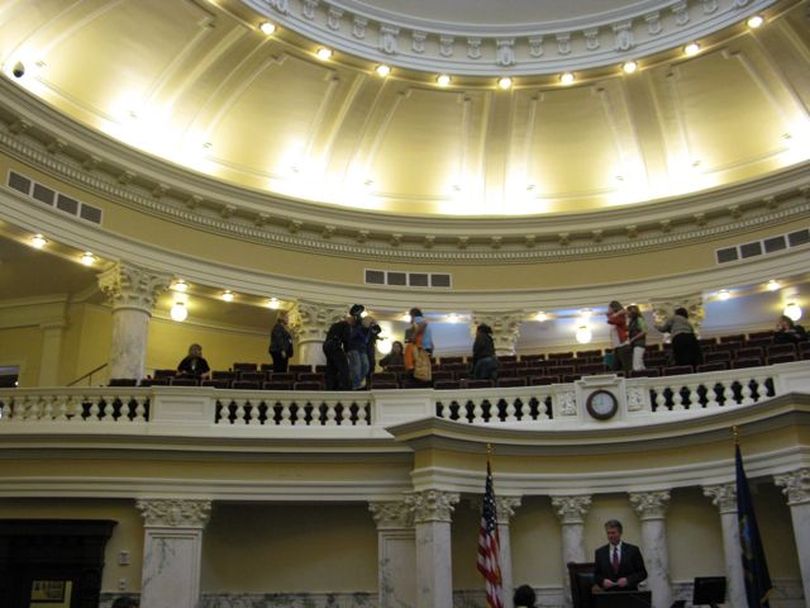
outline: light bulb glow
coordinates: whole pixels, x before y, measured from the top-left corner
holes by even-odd
[[[437,77],[436,82],[438,86],[444,87],[449,86],[449,85],[451,81],[451,77],[450,76],[445,74],[442,74]]]
[[[548,314],[543,311],[539,311],[535,316],[535,320],[539,322],[545,322],[549,318]]]
[[[701,48],[699,44],[695,42],[688,44],[683,48],[685,56],[692,56],[696,55],[700,52]]]
[[[85,251],[80,258],[80,263],[84,265],[89,267],[94,265],[96,258],[92,253],[93,252]]]
[[[268,308],[275,310],[279,308],[280,304],[279,299],[275,297],[271,297],[273,298],[268,299],[266,304]]]
[[[591,328],[587,325],[582,325],[577,327],[575,335],[576,341],[581,344],[586,344],[591,342],[592,338],[592,333]]]
[[[227,302],[232,302],[234,299],[234,295],[232,291],[230,290],[226,290],[221,294],[221,299]]]
[[[188,284],[183,280],[181,279],[174,282],[171,287],[172,290],[177,292],[184,293],[188,290]]]
[[[188,316],[188,311],[185,305],[181,302],[175,302],[175,304],[171,307],[170,311],[170,315],[171,319],[177,322],[182,322],[186,320]]]
[[[749,28],[754,29],[759,28],[764,22],[764,18],[760,15],[754,15],[747,20],[747,24]]]
[[[38,249],[42,249],[47,245],[48,241],[42,234],[36,234],[30,239],[29,243],[33,248]]]
[[[270,35],[274,33],[276,29],[275,23],[267,22],[263,22],[259,27],[260,31],[266,35]]]
[[[717,298],[721,301],[726,301],[731,297],[731,293],[727,290],[726,289],[722,289],[717,293]]]
[[[622,64],[622,68],[623,72],[627,74],[631,74],[637,71],[638,67],[637,62],[633,61],[628,61]]]
[[[503,90],[507,90],[511,88],[513,83],[512,84],[512,79],[508,77],[503,77],[498,80],[498,87]]]
[[[795,302],[789,302],[783,310],[783,314],[795,322],[799,321],[801,319],[803,312],[800,306]]]
[[[325,61],[331,58],[333,54],[332,50],[324,47],[320,47],[316,52],[316,55],[320,60]]]
[[[573,84],[575,80],[574,73],[567,72],[560,75],[560,83],[565,86]]]
[[[766,289],[771,292],[779,290],[781,288],[781,284],[776,280],[772,279],[771,278],[766,285]]]
[[[377,66],[375,70],[377,74],[381,77],[386,77],[391,74],[391,70],[390,66],[383,64]]]

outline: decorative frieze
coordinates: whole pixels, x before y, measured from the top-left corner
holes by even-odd
[[[146,527],[200,528],[204,528],[210,518],[211,500],[175,499],[139,499],[136,503],[137,509],[141,512]]]
[[[369,503],[369,509],[372,514],[378,529],[392,528],[396,529],[411,528],[414,522],[414,512],[410,502],[403,500],[401,501],[387,501],[373,502]]]

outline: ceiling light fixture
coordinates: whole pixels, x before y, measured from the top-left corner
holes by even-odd
[[[638,68],[637,62],[633,61],[628,61],[622,64],[622,68],[623,72],[627,74],[631,74],[636,72]]]
[[[690,57],[696,55],[700,52],[701,48],[699,44],[695,42],[685,45],[683,50],[685,55]]]
[[[792,321],[796,322],[800,320],[803,312],[800,306],[795,302],[790,302],[784,307],[783,314],[791,319]]]
[[[543,311],[539,311],[535,316],[535,320],[539,322],[545,322],[549,318],[548,314]]]
[[[560,75],[560,84],[567,86],[573,84],[575,80],[574,73],[567,72]]]
[[[722,289],[717,293],[717,298],[721,301],[726,301],[731,297],[731,293],[727,290],[726,289]]]
[[[384,78],[390,75],[391,71],[391,67],[385,64],[381,64],[376,67],[375,71],[379,76]]]
[[[316,51],[316,55],[320,60],[325,61],[331,58],[333,54],[332,50],[325,47],[321,47]]]
[[[748,19],[746,23],[749,28],[754,29],[758,28],[764,24],[764,18],[760,15],[754,15]]]
[[[591,342],[592,338],[592,332],[591,328],[587,325],[582,325],[577,328],[575,334],[576,341],[581,344],[586,344]]]
[[[178,279],[172,284],[171,289],[176,292],[185,293],[188,289],[188,285],[183,279]]]
[[[498,87],[503,90],[507,90],[511,88],[513,83],[511,78],[507,77],[501,77],[498,81]]]
[[[96,261],[96,257],[89,251],[85,251],[80,258],[80,263],[88,267],[93,266]]]
[[[177,322],[181,322],[186,320],[188,316],[188,311],[184,303],[178,301],[171,307],[170,311],[170,315],[171,319]]]
[[[264,22],[260,24],[259,28],[261,32],[267,35],[271,35],[275,32],[276,28],[275,24],[268,22]]]
[[[42,234],[36,234],[30,239],[29,243],[33,248],[38,249],[42,249],[47,245],[48,241]]]
[[[436,78],[436,82],[438,86],[443,87],[449,86],[450,82],[451,82],[451,78],[449,75],[445,74],[441,74]]]
[[[273,297],[269,299],[268,299],[266,304],[268,308],[275,310],[279,308],[280,304],[278,298],[274,297]]]
[[[221,299],[227,302],[232,302],[234,299],[234,295],[232,291],[230,290],[226,290],[221,294]]]
[[[781,289],[781,284],[776,280],[772,279],[767,282],[766,287],[767,290],[772,292]]]

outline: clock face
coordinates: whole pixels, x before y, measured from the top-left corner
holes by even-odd
[[[599,420],[606,420],[612,417],[616,414],[618,407],[618,402],[614,394],[606,390],[597,390],[590,394],[587,400],[586,407],[591,416]]]

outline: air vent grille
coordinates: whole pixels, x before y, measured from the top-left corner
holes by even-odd
[[[38,203],[54,207],[61,212],[91,223],[102,224],[103,214],[101,209],[87,204],[50,188],[14,171],[9,171],[7,185],[11,188],[24,194]]]
[[[715,251],[717,264],[722,264],[779,252],[791,248],[800,247],[810,244],[810,229],[804,229],[781,235],[777,235],[760,240],[741,244],[736,246],[719,249]]]
[[[448,289],[452,287],[451,275],[444,273],[410,272],[398,271],[388,271],[372,269],[365,269],[365,283],[371,285],[384,285],[398,287],[410,287],[424,289]]]

